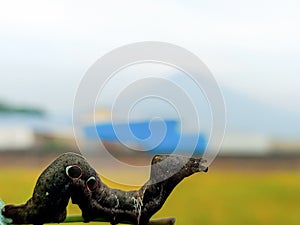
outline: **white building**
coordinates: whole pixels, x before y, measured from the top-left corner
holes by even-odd
[[[11,150],[19,150],[17,151],[23,150],[27,150],[33,147],[35,143],[35,137],[34,133],[30,128],[24,127],[5,126],[1,126],[0,129],[0,151]]]
[[[260,156],[267,155],[271,150],[271,140],[266,136],[261,134],[255,133],[226,133],[220,150],[219,155],[234,156]]]

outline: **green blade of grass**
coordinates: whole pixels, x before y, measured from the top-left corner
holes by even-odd
[[[176,220],[175,218],[163,218],[161,219],[150,220],[149,222],[149,225],[174,225]],[[64,222],[63,223],[83,222],[84,222],[84,220],[82,216],[68,216]],[[94,222],[110,222],[102,218],[97,218],[92,221]],[[120,223],[129,224],[131,224],[125,221],[124,221]]]

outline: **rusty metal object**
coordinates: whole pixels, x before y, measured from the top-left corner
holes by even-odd
[[[53,222],[59,223],[64,221],[66,217],[66,209],[70,196],[73,203],[79,205],[85,222],[92,221],[100,217],[113,224],[121,223],[144,224],[148,224],[151,217],[155,213],[162,207],[167,198],[175,187],[180,181],[196,172],[207,171],[207,167],[202,165],[203,160],[195,158],[187,158],[182,156],[168,155],[155,155],[152,161],[150,178],[139,190],[133,191],[124,191],[110,188],[102,182],[96,172],[87,162],[82,156],[74,153],[67,153],[58,157],[55,161],[50,164],[40,176],[34,189],[33,196],[23,205],[16,206],[12,205],[8,205],[3,208],[2,213],[5,217],[12,219],[14,224],[41,224]]]

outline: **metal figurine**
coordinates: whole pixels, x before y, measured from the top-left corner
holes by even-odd
[[[11,218],[14,224],[41,224],[53,222],[58,223],[63,222],[66,217],[66,208],[70,197],[75,205],[77,203],[82,211],[82,216],[85,222],[89,222],[99,218],[103,218],[112,224],[123,223],[129,223],[139,225],[143,225],[148,224],[150,219],[163,205],[167,198],[178,183],[187,177],[197,172],[207,172],[207,167],[203,166],[204,160],[197,158],[188,158],[183,156],[171,155],[157,155],[152,158],[150,179],[138,190],[132,191],[124,191],[117,189],[112,189],[103,183],[95,171],[82,156],[74,153],[66,153],[57,158],[40,176],[34,189],[33,197],[23,205],[18,206],[10,205],[5,206],[2,210],[2,214],[7,218]]]

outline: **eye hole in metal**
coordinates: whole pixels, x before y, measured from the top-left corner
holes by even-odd
[[[67,176],[71,178],[72,179],[79,179],[82,175],[82,169],[77,165],[70,165],[72,166],[67,166],[65,171],[66,171]]]
[[[93,192],[97,189],[98,185],[98,182],[94,176],[92,176],[86,181],[86,185],[87,189],[91,192]]]

